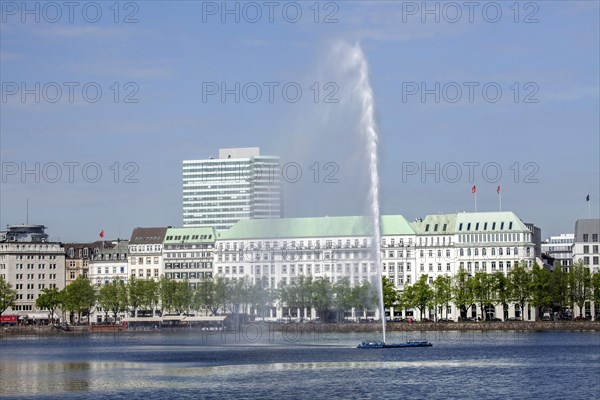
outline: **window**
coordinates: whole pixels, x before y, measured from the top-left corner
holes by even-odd
[[[598,242],[598,234],[592,234],[592,242]]]
[[[447,263],[446,266],[447,271],[451,271],[451,264],[449,263]]]
[[[583,242],[588,242],[589,236],[588,234],[583,234]]]
[[[583,252],[584,254],[588,254],[589,252],[589,245],[584,245],[583,248]]]

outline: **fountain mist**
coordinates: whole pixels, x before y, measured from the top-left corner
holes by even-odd
[[[361,103],[361,134],[363,134],[367,142],[369,160],[370,190],[369,197],[371,205],[371,214],[373,229],[372,251],[377,273],[377,282],[379,302],[380,316],[382,323],[383,340],[385,343],[386,327],[386,322],[383,298],[380,243],[381,242],[379,196],[378,155],[378,136],[374,113],[374,98],[372,89],[370,84],[368,70],[368,65],[361,47],[358,44],[350,49],[352,63],[358,70],[359,75],[357,85],[357,91],[360,97]]]

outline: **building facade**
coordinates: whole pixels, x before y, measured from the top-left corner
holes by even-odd
[[[230,149],[219,149],[219,159],[195,160],[183,160],[183,227],[205,227],[214,228],[218,231],[228,229],[239,220],[251,218],[256,219],[282,217],[281,175],[279,169],[279,157],[275,156],[260,155],[260,148],[234,148]]]
[[[150,279],[159,280],[163,272],[163,244],[168,227],[162,227],[144,228],[138,227],[133,230],[128,246],[129,257],[127,259],[127,267],[130,277],[135,277],[139,279]]]
[[[48,236],[45,232],[46,227],[42,225],[15,225],[8,227],[8,231],[3,233],[0,243],[0,275],[16,290],[17,294],[14,307],[8,309],[5,313],[19,315],[20,320],[32,322],[48,319],[47,310],[38,309],[35,304],[36,300],[45,288],[55,288],[62,290],[65,286],[65,253],[61,243],[47,242]]]
[[[213,268],[214,246],[216,238],[215,230],[212,228],[169,228],[166,233],[163,249],[164,271],[166,277],[178,280],[186,280],[190,283],[191,288],[195,290],[199,282],[206,278],[212,278],[213,274]]]
[[[576,221],[573,248],[573,262],[583,261],[584,265],[588,266],[592,273],[600,271],[600,219],[580,219]]]
[[[102,285],[114,280],[118,280],[126,283],[129,275],[128,268],[129,240],[118,240],[116,241],[107,241],[104,247],[94,253],[89,264],[89,278],[92,284]]]
[[[65,286],[76,280],[78,276],[88,277],[89,271],[89,263],[92,259],[93,255],[97,253],[102,248],[103,243],[99,241],[92,243],[67,243],[63,244],[65,251]],[[110,246],[110,244],[103,244],[106,246]]]
[[[556,261],[559,261],[566,271],[571,267],[573,260],[573,252],[574,234],[570,233],[562,234],[556,236],[552,236],[542,243],[542,252]]]
[[[320,218],[284,218],[276,220],[241,220],[227,231],[218,234],[215,257],[215,274],[234,278],[249,277],[253,283],[264,278],[270,287],[288,283],[301,276],[324,277],[334,283],[347,277],[353,285],[367,279],[374,283],[378,272],[374,263],[371,225],[367,217],[324,217]],[[521,260],[530,268],[536,259],[531,230],[512,212],[466,213],[442,215],[431,215],[411,223],[399,215],[381,216],[382,239],[380,248],[383,276],[388,277],[401,292],[406,285],[414,284],[424,273],[431,284],[438,275],[453,277],[462,267],[468,274],[501,272],[506,274]],[[520,315],[520,309],[513,304],[488,306],[487,316],[506,318],[514,316],[530,320],[535,318],[532,308],[528,308],[525,315]],[[447,313],[449,318],[481,316],[478,307],[469,307],[469,315],[450,304],[449,310],[430,310],[429,317],[441,317]],[[416,317],[418,313],[408,310],[397,310],[404,317]],[[277,310],[277,317],[281,318],[281,310]]]

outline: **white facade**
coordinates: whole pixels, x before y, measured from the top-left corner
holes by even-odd
[[[106,284],[114,280],[118,280],[126,283],[129,275],[128,270],[128,241],[113,242],[111,248],[100,249],[97,253],[93,255],[89,265],[89,278],[92,284],[101,285]]]
[[[218,238],[215,259],[215,274],[238,278],[246,276],[254,281],[266,277],[270,287],[275,287],[281,282],[287,283],[300,276],[324,277],[333,282],[348,277],[353,285],[366,279],[373,281],[378,271],[374,265],[368,223],[364,217],[326,217],[322,218],[293,218],[268,221],[241,221]],[[430,283],[439,275],[454,276],[462,267],[468,274],[502,272],[506,274],[520,261],[525,261],[530,268],[536,258],[530,230],[511,212],[498,213],[466,213],[430,216],[410,224],[401,216],[382,216],[381,266],[383,275],[391,279],[400,291],[405,285],[414,283],[425,273]],[[515,317],[515,305],[507,305],[506,309],[498,305],[493,313],[501,318]],[[448,317],[455,319],[459,317],[459,312],[452,304]],[[480,311],[474,306],[467,317],[477,316]],[[446,310],[435,310],[439,317],[446,316]],[[526,311],[525,320],[534,318],[531,312]]]
[[[214,228],[218,231],[227,229],[241,219],[277,218],[282,216],[281,175],[279,169],[279,157],[260,155],[259,148],[240,148],[236,149],[220,149],[218,159],[196,160],[183,160],[183,227],[205,227]]]
[[[128,246],[127,270],[130,277],[135,277],[138,279],[148,279],[159,280],[163,273],[163,243],[167,229],[166,227],[152,228],[138,228],[133,230]]]
[[[542,243],[542,252],[562,263],[562,267],[568,268],[572,265],[573,259],[573,244],[575,235],[571,233],[567,233],[565,234],[561,234],[557,236],[552,236]]]

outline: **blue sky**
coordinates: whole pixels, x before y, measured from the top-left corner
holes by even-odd
[[[439,14],[423,14],[422,2],[320,2],[317,24],[313,2],[279,2],[270,22],[267,3],[226,2],[228,8],[240,7],[239,22],[223,12],[223,2],[120,2],[116,24],[113,2],[97,2],[102,14],[95,23],[95,9],[84,2],[74,9],[72,23],[62,2],[61,17],[43,3],[28,2],[31,10],[38,4],[38,16],[24,13],[21,2],[3,2],[0,44],[2,94],[0,126],[0,156],[3,170],[0,195],[0,226],[25,222],[25,202],[29,198],[29,222],[47,225],[52,238],[67,241],[94,241],[102,228],[108,237],[128,237],[135,226],[182,225],[181,160],[216,156],[220,147],[260,146],[262,153],[280,155],[284,163],[298,163],[303,173],[298,183],[284,183],[285,216],[349,215],[365,212],[367,192],[365,145],[357,131],[360,119],[353,72],[347,68],[339,44],[360,45],[368,59],[380,137],[381,211],[402,214],[410,220],[432,213],[474,210],[471,186],[477,185],[478,211],[498,210],[497,186],[501,184],[503,208],[542,228],[543,236],[573,231],[575,220],[589,215],[585,196],[589,193],[592,217],[599,216],[600,193],[599,60],[599,2],[556,1],[520,2],[518,17],[512,2],[477,3],[470,23],[468,8],[458,1],[461,17],[442,3],[426,3]],[[264,87],[266,82],[277,82],[272,103],[265,88],[259,101],[251,104],[252,91],[235,103],[234,96],[203,96],[203,89],[212,83],[233,88],[236,82]],[[302,97],[295,103],[284,99],[281,89],[286,84],[302,89]],[[323,182],[328,162],[337,166],[337,183]],[[439,103],[433,93],[421,98],[421,87],[433,89],[439,84]],[[21,176],[22,168],[34,169],[39,162],[39,183],[34,174]],[[39,82],[39,103],[33,94],[22,96],[21,85],[36,92]],[[433,171],[439,163],[439,181],[434,174],[420,175],[422,166]],[[257,22],[251,23],[256,5],[263,11]],[[299,8],[303,12],[297,23],[289,22]],[[99,86],[103,94],[96,103],[92,101]],[[474,165],[474,179],[470,181],[468,165]],[[73,166],[73,183],[69,179],[68,163]],[[454,179],[457,165],[461,167],[462,177]],[[326,104],[326,93],[339,102]],[[315,162],[321,173],[314,183]],[[72,103],[69,98],[68,85],[74,87]],[[472,103],[468,97],[468,87],[474,88]],[[56,179],[56,165],[60,165],[62,176]],[[94,183],[96,167],[103,173]],[[124,23],[127,14],[138,22]],[[88,176],[82,177],[82,167],[87,164]],[[496,88],[503,91],[493,103]],[[315,82],[320,90],[315,103]],[[420,172],[408,174],[416,164]],[[496,3],[502,14],[496,19]],[[498,168],[503,177],[494,179]]]

